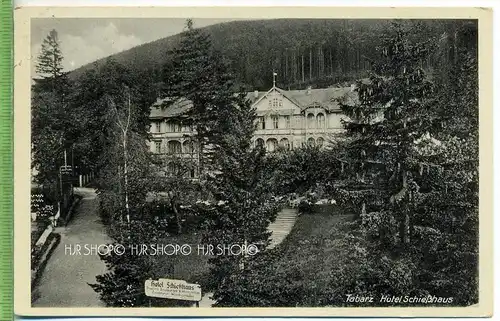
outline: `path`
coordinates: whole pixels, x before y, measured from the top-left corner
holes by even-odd
[[[272,249],[281,243],[291,231],[297,219],[298,215],[298,210],[290,208],[283,208],[278,214],[275,221],[268,226],[268,230],[272,232],[270,246],[269,244],[268,249]],[[200,307],[211,307],[216,302],[211,299],[213,293],[206,293],[202,298],[199,304]]]
[[[32,295],[37,298],[32,307],[103,307],[104,305],[99,299],[98,294],[87,284],[96,282],[95,276],[105,273],[105,264],[100,259],[98,255],[85,255],[84,244],[106,244],[110,241],[106,234],[105,229],[98,215],[96,195],[93,189],[87,188],[75,188],[75,193],[82,196],[81,200],[75,211],[74,216],[67,227],[58,227],[55,231],[61,235],[61,241],[50,258]],[[81,255],[70,255],[70,246],[74,249],[77,244],[82,246]]]
[[[297,219],[298,215],[298,210],[294,208],[283,208],[279,213],[275,221],[268,226],[268,230],[272,232],[270,246],[269,244],[268,249],[272,249],[281,243],[291,231]]]

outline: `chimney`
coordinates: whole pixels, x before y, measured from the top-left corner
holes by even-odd
[[[308,86],[306,92],[307,95],[310,95],[311,93],[311,86]]]
[[[259,94],[259,93],[256,89],[254,92],[254,98],[258,98]]]

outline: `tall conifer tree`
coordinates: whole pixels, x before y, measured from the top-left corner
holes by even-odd
[[[196,132],[195,137],[199,145],[201,167],[210,166],[211,150],[216,143],[221,132],[218,126],[218,117],[227,113],[233,108],[234,82],[221,55],[213,49],[210,37],[198,29],[194,28],[192,20],[186,20],[186,30],[181,37],[180,44],[170,52],[171,60],[165,67],[164,95],[168,98],[167,105],[181,98],[190,100],[193,106],[186,114],[185,124],[194,126]]]
[[[33,165],[38,171],[37,179],[41,182],[52,183],[56,181],[58,176],[58,167],[64,164],[64,150],[68,156],[72,141],[74,124],[74,114],[68,112],[68,101],[67,96],[69,92],[70,84],[63,69],[63,56],[56,31],[52,30],[42,43],[41,52],[37,60],[36,71],[41,78],[34,78],[35,83],[32,88],[32,130],[33,152]]]
[[[407,32],[418,32],[418,25],[410,26],[411,30],[396,23],[393,34],[386,39],[380,49],[383,59],[375,68],[368,82],[358,82],[356,91],[358,99],[353,103],[343,105],[343,110],[352,119],[346,122],[348,140],[343,161],[348,173],[357,173],[348,179],[350,188],[340,189],[343,200],[354,204],[360,212],[361,230],[365,236],[372,260],[370,284],[367,289],[379,289],[397,295],[431,295],[445,297],[453,296],[456,304],[467,305],[477,301],[477,163],[477,76],[474,59],[467,58],[453,68],[458,71],[449,75],[450,81],[437,88],[425,74],[420,65],[430,53],[431,43],[413,43]],[[387,282],[383,280],[396,272],[400,275],[400,282]]]
[[[185,97],[193,103],[192,109],[185,115],[196,131],[196,140],[200,143],[201,173],[205,175],[206,188],[211,199],[218,205],[208,206],[200,205],[197,209],[205,219],[205,230],[204,237],[207,244],[263,244],[267,244],[267,227],[275,212],[268,204],[271,189],[266,184],[263,159],[264,151],[260,148],[254,149],[251,142],[255,127],[255,111],[246,99],[246,93],[235,94],[234,77],[229,70],[229,66],[218,53],[213,50],[210,38],[198,29],[193,28],[192,21],[187,20],[187,29],[182,36],[179,47],[172,51],[172,61],[165,69],[167,77],[165,95],[173,101]],[[244,256],[226,255],[212,260],[212,276],[215,287],[214,297],[223,304],[227,303],[227,281],[239,273],[240,264],[244,263]]]
[[[41,78],[36,80],[39,88],[45,91],[51,90],[60,93],[67,89],[68,83],[67,75],[64,71],[63,63],[64,59],[60,46],[60,41],[56,30],[51,30],[47,36],[43,41],[41,47],[41,51],[38,57],[35,69],[37,73]]]

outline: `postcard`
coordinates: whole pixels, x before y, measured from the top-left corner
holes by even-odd
[[[22,316],[194,316],[325,317],[332,316],[452,317],[491,316],[493,307],[492,112],[492,10],[487,8],[275,7],[19,7],[14,11],[15,29],[14,139],[15,143],[15,314]]]

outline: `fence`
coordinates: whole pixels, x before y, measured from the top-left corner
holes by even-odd
[[[82,187],[86,185],[92,181],[96,177],[94,173],[92,172],[90,172],[90,173],[78,175],[78,181],[79,187]]]

